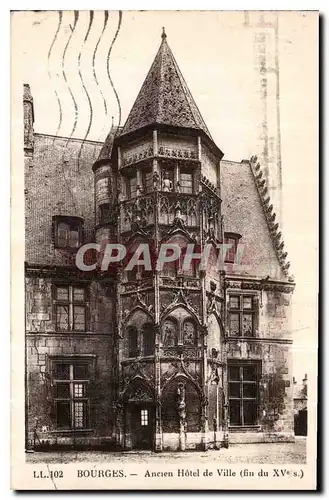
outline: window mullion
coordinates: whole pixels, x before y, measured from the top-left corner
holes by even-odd
[[[69,245],[69,229],[66,229],[65,232],[65,246],[68,247]]]
[[[244,421],[243,404],[243,366],[240,366],[240,387],[240,412],[241,424],[242,426],[244,425]]]
[[[139,193],[141,188],[142,190],[142,173],[140,167],[137,167],[136,170],[136,174],[137,184],[136,189],[138,185],[139,187]]]
[[[73,315],[73,286],[69,286],[69,325],[70,331],[73,331],[74,326]]]
[[[174,185],[174,191],[176,191],[177,187],[177,183],[181,182],[180,181],[180,171],[178,163],[178,161],[175,166],[175,170]]]
[[[74,426],[74,412],[73,393],[73,375],[74,377],[73,370],[73,364],[70,364],[69,367],[69,387],[70,401],[70,405],[71,423],[71,427],[73,430]]]
[[[240,337],[244,336],[243,335],[243,330],[242,332],[243,324],[243,297],[241,294],[239,297],[239,327]]]

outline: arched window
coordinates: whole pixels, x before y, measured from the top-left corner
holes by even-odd
[[[137,357],[138,355],[138,331],[136,327],[134,326],[128,326],[127,330],[128,344],[128,356],[131,357]]]
[[[192,346],[196,345],[196,328],[194,322],[190,321],[191,320],[187,320],[183,322],[182,335],[183,345]]]
[[[146,323],[142,328],[143,355],[146,356],[152,355],[154,352],[154,329],[152,323]]]
[[[168,347],[177,345],[178,337],[178,330],[177,325],[173,320],[169,319],[168,319],[166,320],[165,320],[162,326],[162,333],[163,345],[167,346]]]

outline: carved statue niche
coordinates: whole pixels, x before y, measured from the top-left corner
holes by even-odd
[[[174,209],[175,221],[181,221],[183,220],[182,215],[182,210],[181,203],[178,199],[175,204]]]
[[[168,319],[163,323],[162,330],[163,342],[164,346],[169,347],[171,347],[177,345],[178,331],[178,329],[176,323],[172,320]]]
[[[185,387],[184,383],[180,382],[178,385],[177,390],[177,408],[179,417],[180,427],[181,431],[185,432],[186,424],[186,413],[185,392]]]
[[[153,174],[153,187],[155,191],[158,190],[159,186],[159,181],[160,181],[158,172],[154,171]]]
[[[196,329],[194,323],[191,321],[185,321],[183,327],[183,332],[182,330],[183,338],[183,343],[184,345],[193,346],[196,344]]]

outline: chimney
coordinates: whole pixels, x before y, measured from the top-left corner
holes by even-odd
[[[23,105],[24,127],[24,151],[26,156],[32,156],[34,148],[34,126],[33,128],[34,120],[34,110],[33,99],[30,88],[29,84],[24,84],[23,91]]]

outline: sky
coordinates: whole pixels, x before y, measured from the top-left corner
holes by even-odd
[[[19,63],[15,76],[21,83],[29,83],[34,98],[35,132],[82,138],[88,133],[88,139],[104,140],[112,123],[124,123],[161,42],[162,27],[165,27],[168,43],[215,142],[225,154],[224,159],[238,161],[259,153],[261,146],[259,137],[262,112],[259,90],[259,73],[256,67],[253,40],[257,28],[245,26],[245,11],[186,11],[124,11],[118,31],[119,15],[118,11],[110,12],[102,37],[98,42],[104,26],[104,11],[95,11],[89,31],[90,11],[81,11],[74,30],[74,11],[63,11],[61,24],[59,13],[55,11],[33,13],[26,11],[12,14],[12,53]],[[278,56],[280,69],[280,102],[283,190],[283,237],[296,284],[293,300],[294,359],[294,374],[299,379],[314,370],[316,359],[317,322],[318,182],[318,22],[316,12],[278,12],[279,30]]]

